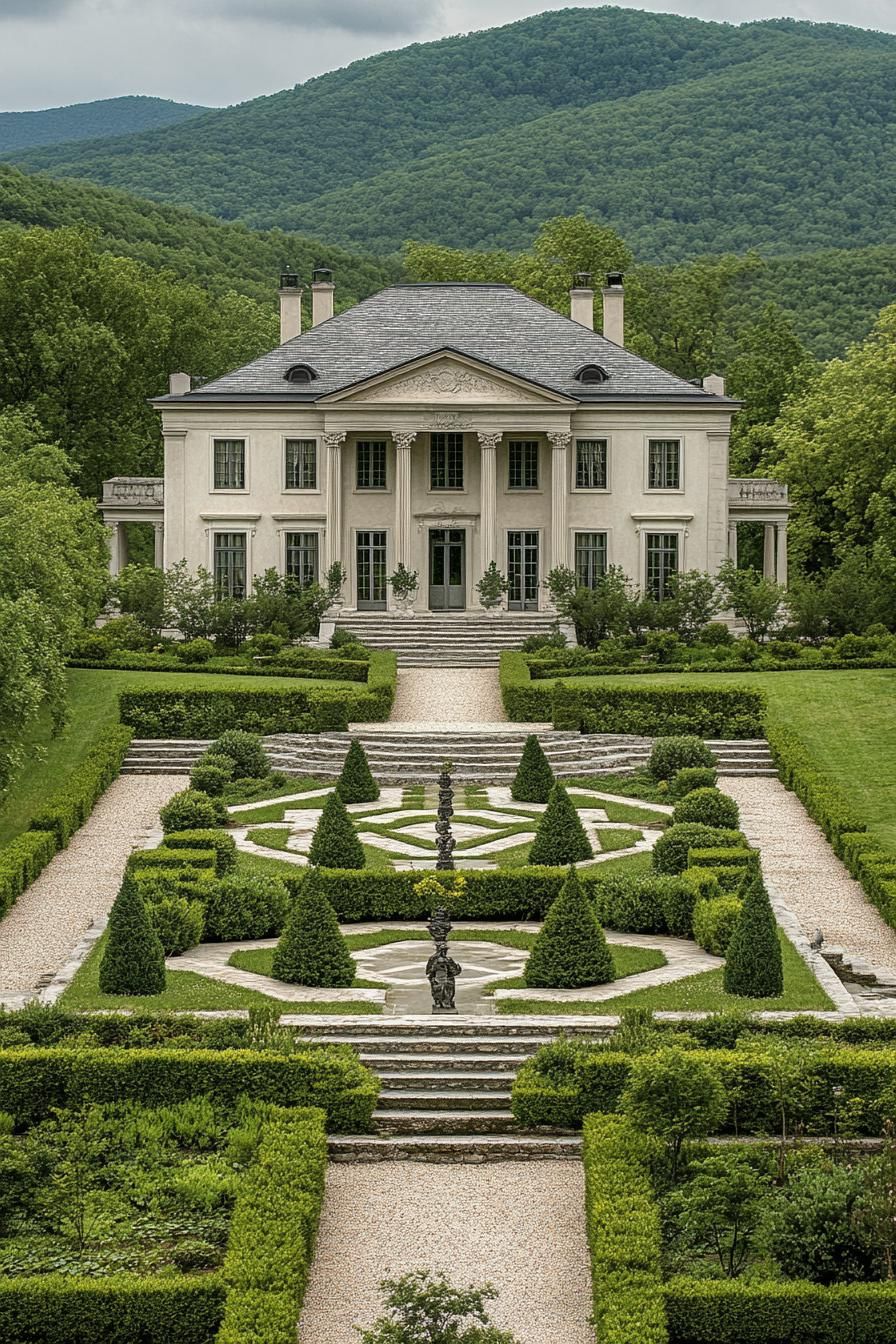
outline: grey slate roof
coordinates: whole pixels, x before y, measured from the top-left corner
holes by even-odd
[[[447,347],[552,391],[588,403],[625,400],[663,400],[717,408],[735,405],[663,370],[504,284],[442,284],[393,285],[246,365],[183,396],[159,398],[159,403],[277,399],[308,403]],[[599,385],[582,385],[573,375],[586,363],[598,363],[610,376]],[[284,381],[287,369],[305,362],[319,375],[311,384],[294,385]]]

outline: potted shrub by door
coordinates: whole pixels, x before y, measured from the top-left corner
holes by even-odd
[[[504,575],[498,568],[495,561],[491,561],[481,579],[477,582],[476,587],[482,607],[489,613],[496,614],[501,608],[504,595],[508,589],[508,582]]]
[[[338,616],[343,604],[342,590],[347,578],[347,572],[341,562],[336,561],[327,569],[324,579],[324,587],[328,601],[328,614],[332,617]]]
[[[418,572],[408,570],[404,564],[400,562],[388,581],[392,588],[395,606],[398,611],[407,615],[413,615],[413,608],[418,588]]]

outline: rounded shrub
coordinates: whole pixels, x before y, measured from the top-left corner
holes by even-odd
[[[159,938],[166,956],[178,955],[202,942],[204,925],[204,911],[202,903],[197,900],[189,900],[179,895],[164,895],[157,900],[147,899],[147,910],[154,929]],[[144,898],[148,896],[147,887],[145,883],[142,888]]]
[[[312,867],[300,887],[274,955],[273,972],[275,977],[288,983],[330,988],[351,986],[355,977],[355,964],[345,940],[340,931],[335,911],[325,896],[316,872]]]
[[[676,772],[669,785],[669,795],[673,801],[684,798],[688,793],[698,789],[715,787],[717,780],[717,773],[714,767],[687,767]]]
[[[206,756],[221,756],[228,757],[234,762],[233,777],[265,779],[270,772],[269,765],[264,749],[263,741],[260,735],[238,729],[228,729],[209,746]]]
[[[593,858],[592,847],[576,809],[563,785],[555,782],[550,793],[547,806],[539,823],[529,856],[529,864],[537,866],[562,866]]]
[[[110,913],[107,942],[99,969],[99,989],[106,994],[144,996],[162,993],[165,988],[165,964],[162,944],[154,928],[139,886],[131,877],[126,876]]]
[[[553,772],[539,741],[535,734],[530,734],[526,740],[519,765],[511,787],[511,796],[514,800],[547,804],[555,781]]]
[[[683,1141],[704,1137],[719,1129],[726,1118],[728,1107],[727,1094],[715,1068],[696,1058],[693,1052],[675,1046],[633,1058],[628,1080],[618,1107],[639,1128],[655,1134],[666,1142],[670,1150],[674,1178]]]
[[[733,637],[729,627],[723,622],[712,621],[703,627],[699,635],[699,643],[705,646],[716,647],[726,647],[732,643]]]
[[[213,798],[198,790],[190,788],[174,795],[159,811],[164,833],[203,829],[209,829],[224,825],[228,819],[226,807],[220,799]]]
[[[226,786],[232,781],[234,764],[230,758],[223,756],[201,759],[192,768],[190,776],[190,787],[214,798],[223,796]]]
[[[722,895],[714,898],[698,900],[694,905],[692,917],[693,934],[695,941],[706,951],[721,958],[725,956],[738,918],[742,908],[742,902],[734,895]]]
[[[315,866],[337,869],[362,869],[365,865],[365,855],[352,822],[338,791],[334,790],[327,798],[309,850],[309,862]]]
[[[524,973],[526,987],[555,988],[576,988],[613,981],[615,975],[613,961],[605,936],[574,867],[570,866],[568,874],[559,894],[548,910],[543,925],[530,954]]]
[[[205,941],[231,941],[243,938],[259,939],[279,935],[284,926],[290,902],[288,891],[284,883],[277,878],[259,874],[245,875],[229,875],[214,883],[203,897],[205,908]]]
[[[702,739],[696,736],[684,735],[660,737],[654,744],[648,763],[648,770],[652,777],[658,781],[671,779],[680,769],[696,767],[711,768],[716,763],[713,754]]]
[[[688,867],[688,854],[691,849],[728,848],[743,848],[745,843],[740,831],[716,828],[702,823],[678,823],[668,828],[657,841],[652,852],[652,863],[655,871],[675,875],[681,874]]]
[[[215,655],[215,646],[210,640],[203,638],[196,638],[189,641],[176,643],[175,648],[176,656],[184,663],[192,665],[200,665],[208,662]]]
[[[336,787],[344,803],[357,803],[375,801],[380,797],[380,789],[373,776],[363,747],[358,740],[353,739],[348,750]]]
[[[674,824],[696,822],[719,828],[737,829],[740,821],[739,809],[736,802],[716,787],[696,789],[687,794],[675,807],[672,820]]]
[[[754,877],[746,887],[742,906],[729,941],[724,972],[724,988],[727,993],[752,998],[777,998],[783,991],[783,970],[781,949],[776,922],[762,878]]]

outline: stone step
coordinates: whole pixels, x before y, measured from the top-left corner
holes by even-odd
[[[428,1135],[515,1134],[524,1132],[509,1110],[477,1111],[472,1110],[378,1109],[373,1114],[374,1129],[382,1134]]]
[[[429,1092],[462,1092],[467,1096],[479,1095],[483,1101],[487,1100],[486,1094],[501,1093],[502,1097],[509,1097],[508,1086],[512,1079],[504,1072],[481,1069],[454,1070],[450,1069],[390,1070],[375,1070],[384,1086],[384,1095],[394,1095],[396,1091],[420,1093]]]
[[[439,1086],[429,1087],[383,1087],[380,1096],[380,1103],[386,1110],[467,1110],[471,1111],[498,1110],[510,1104],[511,1092],[507,1085],[508,1081],[505,1077],[502,1081],[504,1090],[479,1090],[475,1088],[448,1090]]]
[[[463,1053],[444,1051],[434,1057],[428,1045],[422,1047],[418,1041],[411,1050],[393,1052],[390,1044],[390,1052],[369,1052],[362,1049],[359,1053],[361,1061],[384,1078],[394,1079],[412,1074],[421,1074],[438,1069],[460,1074],[464,1077],[475,1076],[479,1070],[486,1070],[489,1076],[508,1071],[514,1072],[528,1059],[531,1052],[520,1052],[517,1044],[513,1044],[506,1054],[478,1052],[466,1046]]]
[[[409,1161],[476,1164],[488,1162],[534,1160],[581,1160],[582,1139],[574,1136],[564,1136],[499,1134],[491,1135],[469,1134],[375,1136],[371,1135],[333,1136],[328,1141],[329,1160],[346,1162]]]
[[[466,1046],[470,1041],[485,1042],[490,1049],[522,1041],[540,1044],[555,1038],[559,1033],[598,1037],[604,1034],[589,1016],[554,1018],[497,1018],[459,1014],[447,1020],[429,1015],[402,1018],[398,1021],[383,1017],[353,1018],[348,1022],[323,1014],[291,1016],[286,1011],[284,1023],[296,1027],[298,1038],[322,1040],[326,1043],[370,1044],[373,1040],[378,1048],[413,1042],[417,1047],[423,1040],[434,1049],[443,1047],[450,1050],[456,1045]]]

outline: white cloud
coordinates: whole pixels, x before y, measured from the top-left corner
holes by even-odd
[[[441,0],[256,0],[249,9],[244,0],[199,0],[187,1],[186,9],[194,8],[247,23],[263,20],[301,29],[335,29],[353,33],[409,36],[443,22]]]

